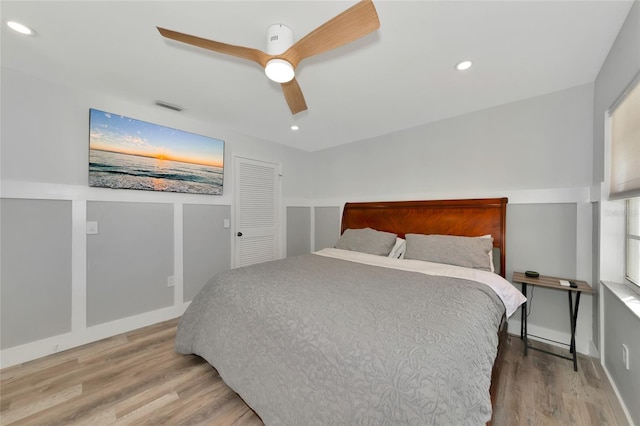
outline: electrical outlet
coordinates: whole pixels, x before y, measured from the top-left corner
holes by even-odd
[[[174,287],[175,285],[175,279],[173,275],[167,277],[167,287]]]
[[[99,233],[98,222],[94,221],[90,221],[86,222],[86,233],[89,235],[94,235]]]
[[[622,345],[623,349],[623,363],[627,371],[628,369],[629,371],[629,352],[628,347],[624,344]]]

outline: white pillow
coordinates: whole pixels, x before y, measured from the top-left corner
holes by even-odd
[[[388,256],[389,258],[393,258],[400,259],[404,258],[404,254],[406,249],[406,240],[405,240],[401,238],[397,237],[394,246]]]

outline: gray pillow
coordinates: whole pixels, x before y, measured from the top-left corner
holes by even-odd
[[[362,229],[346,229],[336,244],[335,248],[372,254],[382,256],[387,256],[395,244],[397,235],[393,233],[379,231],[369,228]]]
[[[492,240],[488,238],[466,237],[459,236],[437,235],[408,234],[405,236],[407,243],[405,255],[405,259],[413,259],[431,262],[447,264],[483,270],[487,271],[491,271],[491,266],[489,254],[492,250]]]

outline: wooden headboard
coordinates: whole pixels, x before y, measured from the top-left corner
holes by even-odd
[[[507,198],[437,200],[421,201],[366,202],[356,203],[346,203],[343,211],[341,232],[348,228],[357,229],[369,227],[378,230],[396,233],[401,237],[408,233],[471,236],[475,237],[489,234],[493,236],[494,247],[500,248],[500,274],[505,278],[506,240],[506,214]]]

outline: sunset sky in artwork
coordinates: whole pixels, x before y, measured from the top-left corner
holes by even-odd
[[[142,121],[119,115],[91,109],[90,128],[90,149],[99,150],[166,160],[190,163],[219,167],[223,167],[224,155],[224,141],[217,139],[203,136]]]

